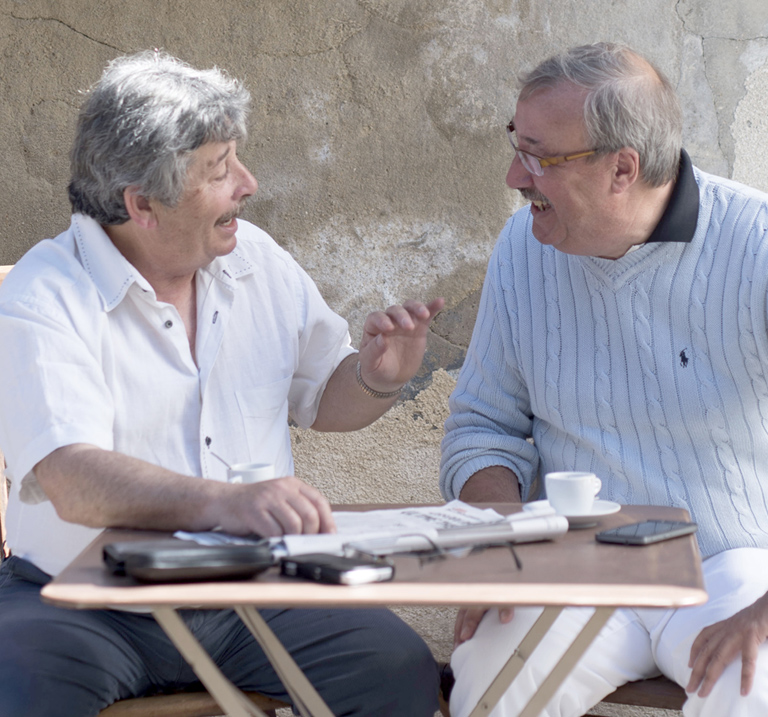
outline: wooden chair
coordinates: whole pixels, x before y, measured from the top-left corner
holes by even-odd
[[[183,693],[122,700],[111,705],[99,713],[99,717],[215,717],[222,714],[222,710],[207,692],[198,693]],[[268,715],[275,716],[275,710],[290,705],[258,693],[246,693],[249,700],[261,709]]]
[[[686,698],[685,690],[674,682],[663,676],[627,683],[603,699],[603,703],[671,710],[681,710]],[[589,717],[593,713],[589,711],[585,717]]]

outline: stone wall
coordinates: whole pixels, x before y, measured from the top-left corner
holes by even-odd
[[[403,403],[372,427],[350,437],[294,433],[298,474],[322,487],[334,501],[437,500],[437,465],[447,398],[470,336],[485,265],[499,229],[520,201],[503,183],[511,153],[503,127],[513,112],[516,74],[564,46],[600,40],[624,41],[644,53],[671,77],[684,101],[686,146],[699,167],[768,189],[768,131],[764,108],[768,99],[768,4],[763,0],[647,0],[643,2],[522,0],[201,0],[0,0],[0,221],[0,264],[12,264],[35,242],[67,228],[67,156],[80,95],[114,56],[156,46],[199,66],[216,65],[245,80],[253,96],[251,137],[240,153],[261,184],[245,215],[271,233],[313,275],[330,305],[347,318],[357,340],[366,312],[411,297],[445,296],[448,305],[433,327],[425,366]],[[447,655],[450,613],[427,616],[414,614],[442,657]]]

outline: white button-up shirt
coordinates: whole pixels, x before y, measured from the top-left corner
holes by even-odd
[[[293,474],[288,417],[304,428],[313,424],[325,384],[342,359],[353,352],[346,322],[328,308],[311,279],[265,232],[239,219],[237,249],[197,272],[197,366],[191,354],[185,326],[174,306],[158,301],[151,286],[115,247],[101,227],[91,218],[74,214],[70,228],[55,239],[40,242],[21,259],[0,288],[0,448],[5,455],[12,484],[6,519],[11,550],[54,575],[94,538],[98,530],[61,521],[35,479],[33,467],[56,448],[81,442],[133,456],[183,474],[225,481],[227,469],[211,455],[211,449],[230,463],[255,462],[274,464],[277,476]]]

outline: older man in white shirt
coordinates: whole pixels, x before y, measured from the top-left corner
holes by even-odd
[[[443,302],[408,302],[368,316],[358,353],[352,348],[346,322],[328,308],[311,279],[267,234],[236,216],[258,183],[237,157],[237,144],[244,139],[249,96],[243,86],[215,70],[199,72],[170,57],[148,53],[113,61],[80,110],[69,191],[74,212],[69,230],[41,243],[20,260],[0,290],[0,446],[7,459],[11,490],[7,519],[11,556],[0,568],[0,716],[94,715],[116,699],[193,686],[196,679],[150,616],[104,611],[66,611],[40,603],[38,591],[104,527],[205,530],[219,526],[235,534],[316,533],[335,529],[329,503],[319,492],[293,475],[287,417],[320,431],[346,431],[366,426],[385,412],[421,364],[428,325]],[[389,714],[432,715],[437,707],[437,669],[424,643],[389,611],[268,610],[264,616],[336,715]],[[289,699],[259,647],[231,612],[188,611],[185,619],[225,673],[236,685]],[[231,462],[272,463],[278,478],[255,484],[231,484],[213,452]]]

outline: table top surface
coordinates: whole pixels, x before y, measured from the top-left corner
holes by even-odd
[[[102,546],[108,543],[126,540],[157,539],[168,534],[133,530],[106,530],[41,592],[45,600],[61,606],[77,608],[184,607],[220,608],[241,605],[299,607],[321,606],[442,605],[446,606],[549,605],[676,607],[704,603],[707,598],[702,579],[700,555],[694,536],[685,536],[647,546],[623,546],[599,543],[593,539],[596,531],[647,519],[689,520],[686,510],[653,506],[623,506],[620,512],[600,518],[597,527],[570,530],[555,540],[515,545],[523,569],[518,569],[509,548],[492,548],[463,557],[448,557],[427,562],[412,556],[395,556],[395,580],[352,587],[322,584],[280,576],[277,567],[248,580],[162,584],[141,584],[130,578],[110,575],[102,562]],[[520,504],[482,504],[507,514],[521,509]],[[338,510],[383,509],[403,506],[369,505],[365,506],[334,506]]]

